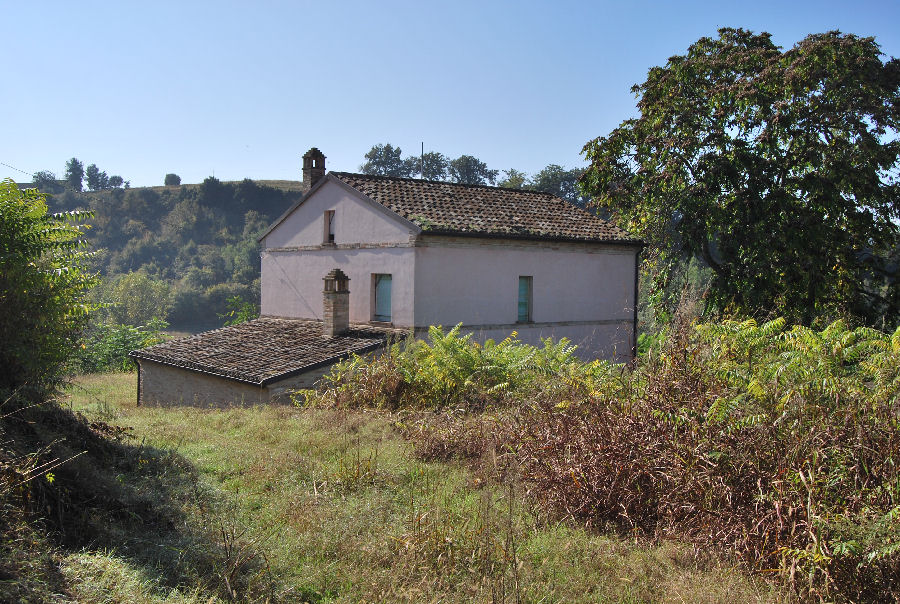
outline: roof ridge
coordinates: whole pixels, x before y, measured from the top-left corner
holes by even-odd
[[[337,176],[344,176],[359,177],[369,179],[394,180],[400,181],[425,183],[456,186],[470,188],[482,188],[498,190],[518,192],[532,194],[545,195],[563,200],[572,203],[567,200],[561,198],[549,192],[529,189],[524,189],[512,187],[503,187],[495,185],[481,184],[459,183],[448,181],[384,175],[372,175],[368,174],[338,171],[332,171],[331,173]]]

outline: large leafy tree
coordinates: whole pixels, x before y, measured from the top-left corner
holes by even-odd
[[[109,189],[109,178],[106,172],[101,170],[94,164],[90,164],[86,169],[86,176],[88,188],[93,191]]]
[[[897,315],[897,282],[882,261],[897,244],[900,201],[898,127],[900,123],[900,61],[884,60],[874,39],[833,32],[809,36],[785,52],[773,44],[768,34],[721,28],[717,38],[703,38],[661,67],[651,68],[645,82],[633,88],[641,115],[626,121],[608,135],[589,142],[583,151],[591,164],[582,180],[585,190],[622,219],[625,226],[650,244],[649,260],[659,295],[679,259],[701,257],[714,273],[709,300],[719,308],[751,313],[779,312],[806,323],[816,316],[855,313],[874,323],[888,314]]]
[[[390,143],[374,145],[365,155],[366,162],[360,166],[360,171],[366,174],[399,177],[408,177],[418,172],[417,166],[414,166],[412,162],[406,161],[401,157],[402,152],[399,147],[393,147]]]
[[[550,164],[536,174],[532,179],[531,188],[535,190],[549,193],[583,207],[587,204],[587,199],[577,187],[578,180],[584,174],[584,169],[579,168],[567,169],[557,164]]]
[[[443,180],[446,178],[449,166],[449,159],[441,153],[432,151],[423,154],[420,158],[414,157],[410,157],[406,161],[412,163],[413,170],[413,174],[418,173],[421,178],[429,180]]]
[[[23,388],[39,391],[55,384],[62,374],[63,365],[76,347],[90,308],[86,301],[87,292],[97,279],[86,267],[90,253],[85,251],[84,227],[80,222],[88,215],[81,212],[48,215],[44,196],[35,189],[20,190],[8,179],[0,182],[0,401],[3,394]]]
[[[449,177],[452,182],[464,184],[491,184],[495,183],[500,170],[495,170],[489,169],[485,163],[473,156],[467,155],[461,155],[461,156],[449,162],[448,173]]]

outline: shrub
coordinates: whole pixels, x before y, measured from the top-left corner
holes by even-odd
[[[338,364],[323,381],[323,386],[315,399],[318,404],[354,407],[363,406],[397,409],[450,409],[481,410],[489,407],[504,406],[515,400],[515,396],[543,389],[587,389],[609,370],[610,365],[602,362],[584,364],[574,356],[575,347],[565,339],[555,342],[548,338],[540,348],[519,342],[515,333],[498,343],[490,340],[481,345],[471,341],[471,334],[460,335],[461,324],[444,333],[440,327],[431,326],[428,341],[412,340],[394,344],[381,356],[371,361],[355,357]]]
[[[147,347],[164,341],[161,332],[167,325],[164,321],[155,318],[145,326],[135,326],[112,323],[103,323],[92,327],[85,336],[82,348],[78,350],[71,364],[72,372],[87,373],[114,371],[129,371],[135,369],[135,363],[128,355],[130,351]]]
[[[20,191],[9,178],[0,182],[0,400],[4,391],[12,391],[26,386],[39,391],[54,386],[62,376],[64,364],[77,345],[91,306],[86,303],[86,293],[96,282],[96,278],[86,268],[90,253],[85,251],[84,232],[88,227],[80,223],[91,214],[82,211],[48,215],[45,196],[35,189]]]
[[[674,325],[663,341],[650,347],[633,370],[607,364],[577,362],[566,342],[534,348],[511,339],[481,347],[454,331],[431,330],[430,341],[394,346],[390,352],[369,363],[357,358],[339,365],[314,400],[337,405],[439,410],[405,417],[401,426],[419,454],[428,459],[460,458],[477,464],[498,452],[505,459],[493,471],[515,464],[533,502],[552,517],[571,518],[596,529],[611,529],[652,538],[676,538],[690,542],[699,550],[717,550],[740,558],[754,571],[776,574],[806,599],[890,601],[900,593],[900,331],[888,335],[868,328],[850,329],[839,321],[822,330],[788,326],[780,319],[759,325],[752,321]],[[496,412],[476,416],[467,412],[490,407]]]
[[[897,416],[900,387],[900,330],[890,336],[865,328],[849,330],[840,321],[819,332],[805,327],[786,328],[782,319],[759,326],[753,321],[704,324],[675,333],[662,353],[644,360],[627,387],[610,382],[601,395],[587,398],[563,409],[549,401],[522,419],[514,442],[533,497],[557,514],[577,518],[590,525],[635,530],[652,537],[678,536],[702,548],[719,548],[741,556],[755,571],[774,570],[808,597],[889,600],[900,590],[900,483],[900,426]]]

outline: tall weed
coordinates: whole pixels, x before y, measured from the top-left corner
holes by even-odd
[[[515,333],[498,343],[490,339],[482,345],[471,341],[471,334],[460,335],[460,324],[445,333],[440,327],[431,326],[427,341],[419,340],[397,343],[371,362],[356,356],[337,365],[323,380],[323,385],[317,394],[306,394],[303,402],[329,406],[389,408],[394,409],[455,409],[471,411],[506,405],[530,393],[546,389],[588,392],[610,368],[609,364],[601,362],[584,364],[574,356],[575,347],[566,339],[555,342],[548,338],[540,348],[519,342]]]
[[[760,325],[752,320],[675,324],[660,344],[649,348],[633,369],[575,360],[567,343],[530,347],[511,339],[478,347],[455,329],[446,334],[434,328],[429,341],[400,346],[369,364],[358,358],[341,365],[314,399],[320,403],[419,410],[400,425],[425,459],[463,458],[478,466],[489,451],[502,451],[506,465],[514,464],[532,501],[550,517],[570,518],[591,527],[648,537],[684,539],[701,551],[714,550],[740,558],[751,570],[780,578],[803,598],[870,601],[900,598],[900,329],[891,335],[865,328],[851,329],[839,321],[821,330],[788,326],[780,318]],[[493,464],[493,471],[502,472],[504,464]]]

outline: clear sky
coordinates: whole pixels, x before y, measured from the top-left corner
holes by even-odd
[[[886,55],[900,57],[900,2],[894,1],[615,1],[506,2],[455,0],[451,2],[339,1],[171,2],[3,0],[0,4],[3,25],[0,37],[0,128],[0,177],[28,182],[33,171],[50,170],[62,177],[66,160],[74,156],[140,186],[162,184],[165,173],[176,172],[188,184],[213,174],[220,179],[300,179],[301,154],[314,145],[326,153],[328,170],[356,171],[372,144],[389,142],[402,148],[405,154],[418,154],[421,145],[449,156],[474,155],[495,169],[515,168],[532,174],[551,162],[571,167],[585,164],[579,152],[586,141],[606,133],[635,112],[630,86],[644,80],[647,70],[724,26],[771,32],[775,43],[788,49],[807,34],[835,30],[875,37]]]

